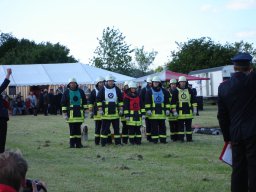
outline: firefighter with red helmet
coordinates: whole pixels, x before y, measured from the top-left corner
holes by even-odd
[[[152,142],[157,144],[159,139],[161,143],[167,143],[166,138],[167,138],[166,134],[166,130],[165,121],[166,117],[170,115],[170,111],[169,94],[162,86],[160,77],[156,76],[152,78],[152,88],[146,92],[145,101],[145,109],[149,119],[150,119],[151,125],[151,134]]]
[[[129,141],[131,145],[135,144],[140,145],[141,143],[142,135],[141,137],[141,132],[140,128],[142,124],[142,119],[146,118],[145,117],[145,109],[142,109],[142,103],[140,102],[140,98],[136,90],[137,88],[137,86],[135,82],[129,82],[128,87],[129,87],[124,98],[124,114],[126,119],[126,123],[129,131]]]
[[[87,101],[83,90],[79,88],[77,82],[75,78],[70,78],[67,86],[68,88],[64,93],[61,100],[62,112],[63,116],[68,124],[69,124],[70,136],[70,148],[79,148],[83,147],[82,143],[81,142],[81,125],[84,121],[85,115],[84,113],[87,108]]]
[[[173,141],[177,141],[178,139],[178,134],[179,130],[178,125],[178,116],[176,112],[176,114],[172,113],[171,113],[169,117],[167,117],[168,122],[169,120],[170,132],[170,139]],[[177,91],[177,80],[175,79],[171,79],[170,81],[169,88],[168,90],[170,94],[170,99],[169,97],[170,104],[172,101],[172,96],[175,91]],[[172,105],[174,106],[171,106],[171,108],[176,108],[176,105]]]
[[[115,84],[115,79],[112,75],[108,75],[105,79],[106,83],[104,87],[99,92],[96,99],[97,101],[97,105],[99,110],[99,114],[101,114],[102,121],[101,140],[101,145],[104,146],[107,144],[108,135],[109,133],[111,123],[112,125],[114,130],[114,134],[115,144],[117,145],[121,145],[121,140],[119,126],[119,116],[123,116],[123,100],[121,91]]]
[[[179,84],[177,89],[178,90],[173,93],[173,98],[171,103],[173,115],[178,116],[179,136],[179,140],[183,142],[184,141],[184,137],[186,134],[186,140],[189,142],[193,141],[192,140],[192,120],[194,115],[196,115],[197,111],[197,104],[195,96],[192,91],[188,86],[187,80],[185,76],[180,76],[178,80]],[[174,107],[176,104],[176,108]]]
[[[102,124],[101,115],[99,114],[96,99],[97,95],[100,90],[104,87],[104,83],[105,79],[102,77],[98,77],[96,80],[95,88],[92,91],[90,95],[89,103],[89,107],[90,117],[94,119],[95,125],[95,144],[98,145],[100,144],[100,135]]]

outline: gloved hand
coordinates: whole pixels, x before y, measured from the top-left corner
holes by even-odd
[[[142,120],[144,120],[146,118],[145,115],[142,115]]]
[[[123,114],[123,109],[121,107],[119,111],[119,116],[122,116]]]
[[[91,120],[93,118],[94,114],[92,111],[89,113]]]
[[[130,117],[125,117],[126,121],[129,121],[130,119]]]
[[[197,113],[197,109],[195,107],[193,110],[193,114],[195,117]]]
[[[153,115],[152,114],[152,111],[150,110],[149,110],[145,113],[149,116]]]
[[[99,109],[98,112],[100,115],[104,115],[104,113],[102,109]]]
[[[69,119],[67,113],[63,113],[62,115],[65,120],[67,121]]]
[[[176,117],[178,117],[178,113],[175,111],[174,113],[173,111],[173,116]]]
[[[166,110],[165,114],[166,112],[166,116],[169,116],[170,115],[170,111],[168,110]]]

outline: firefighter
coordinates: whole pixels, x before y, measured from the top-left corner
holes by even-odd
[[[152,77],[148,76],[150,77],[147,77],[146,81],[147,83],[146,87],[143,88],[140,92],[140,100],[142,104],[142,106],[145,110],[145,96],[147,91],[151,90],[152,84]],[[147,139],[150,143],[152,141],[151,138],[151,124],[150,120],[146,114],[145,122],[146,128],[146,133]]]
[[[128,142],[128,128],[126,124],[126,120],[124,116],[125,115],[121,116],[122,128],[122,143],[127,144]],[[123,96],[123,100],[126,96],[126,95],[128,88],[128,83],[130,82],[126,81],[125,80],[122,94]]]
[[[96,80],[95,88],[92,91],[90,95],[89,103],[89,107],[90,117],[94,119],[95,125],[95,140],[94,140],[96,145],[99,145],[100,143],[100,135],[102,124],[101,115],[99,114],[96,99],[97,95],[100,90],[104,87],[104,83],[105,79],[102,77],[98,77]]]
[[[70,133],[70,148],[82,148],[83,146],[81,142],[81,125],[84,121],[85,116],[85,112],[87,105],[87,101],[83,90],[79,88],[77,82],[75,78],[70,78],[67,87],[68,88],[64,93],[61,100],[62,112],[64,118],[69,125]]]
[[[97,105],[99,110],[99,114],[103,115],[101,116],[102,120],[101,141],[101,145],[104,146],[106,145],[109,132],[111,123],[112,125],[114,130],[114,134],[115,144],[117,145],[121,145],[120,131],[119,128],[119,116],[123,116],[123,102],[121,90],[115,85],[115,79],[112,75],[108,75],[105,79],[106,81],[106,85],[99,92],[97,96]]]
[[[175,107],[172,107],[172,112],[176,117],[178,114],[179,139],[182,143],[184,141],[184,137],[186,133],[186,140],[189,142],[193,141],[192,140],[192,122],[193,116],[195,116],[197,112],[197,103],[195,97],[195,96],[192,91],[188,86],[187,80],[185,76],[180,76],[178,80],[179,84],[177,89],[178,90],[173,92],[173,98],[171,104],[173,106],[177,105],[176,106],[176,110]]]
[[[124,98],[124,113],[126,121],[127,126],[129,131],[129,141],[131,145],[135,144],[140,145],[141,143],[142,135],[141,137],[141,132],[140,128],[142,124],[142,119],[145,119],[145,109],[142,109],[142,103],[140,102],[140,98],[137,92],[137,86],[135,82],[130,82],[128,86],[130,86],[129,87]]]
[[[169,117],[167,118],[169,122],[170,130],[170,136],[171,140],[175,142],[176,141],[178,140],[178,133],[179,129],[178,127],[178,123],[177,112],[176,114],[172,113],[171,113]],[[170,80],[169,89],[170,97],[169,102],[171,103],[173,93],[176,91],[177,91],[177,81],[176,79],[172,79]],[[172,106],[170,107],[172,108],[176,108],[176,105]]]
[[[162,88],[161,79],[157,76],[156,76],[152,78],[152,88],[146,92],[145,99],[145,109],[149,119],[150,119],[151,125],[151,138],[153,143],[157,144],[159,139],[160,139],[160,143],[167,143],[166,138],[167,138],[166,133],[166,129],[165,122],[166,116],[170,116],[169,92]]]

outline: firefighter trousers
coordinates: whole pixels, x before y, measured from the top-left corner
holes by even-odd
[[[129,140],[130,144],[135,144],[140,145],[141,143],[141,141],[142,137],[140,127],[142,126],[135,126],[129,125],[128,127],[127,125],[129,132]]]
[[[256,136],[254,136],[250,138],[236,143],[232,143],[232,168],[231,187],[231,191],[234,192],[248,192],[246,191],[255,192],[256,190],[256,140]]]
[[[158,139],[160,139],[160,143],[166,143],[166,132],[165,119],[152,119],[150,120],[151,124],[151,135],[152,141],[153,143],[157,143],[158,141]]]
[[[150,141],[151,141],[151,120],[147,118],[145,119],[146,131],[147,140]]]
[[[95,144],[98,145],[100,144],[100,137],[102,124],[102,120],[95,120]]]
[[[179,139],[180,141],[184,141],[184,137],[186,134],[186,139],[188,142],[192,141],[192,119],[180,119],[178,120],[179,132]]]
[[[178,135],[179,137],[178,132],[179,132],[178,121],[177,120],[175,121],[169,121],[170,131],[170,136],[171,140],[176,141],[178,140]]]
[[[107,144],[108,137],[109,135],[110,125],[112,124],[114,131],[114,136],[115,144],[117,145],[121,144],[120,132],[119,127],[119,118],[117,119],[103,119],[102,122],[101,139],[101,145],[104,146]]]
[[[122,123],[122,142],[125,144],[127,144],[128,140],[128,126],[126,125],[126,121],[121,121]]]
[[[73,147],[80,148],[82,147],[81,138],[81,124],[83,123],[78,122],[76,123],[69,123],[70,135],[70,148],[75,148]]]

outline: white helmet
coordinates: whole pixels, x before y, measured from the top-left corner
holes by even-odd
[[[107,81],[111,81],[111,80],[115,81],[115,77],[112,75],[110,74],[106,76],[105,80]]]
[[[137,84],[135,82],[131,81],[130,83],[129,81],[128,87],[131,88],[137,88]]]
[[[180,76],[178,80],[180,82],[186,82],[187,80],[185,76]]]
[[[125,81],[124,83],[124,87],[125,86],[129,85],[129,81]]]
[[[155,76],[152,78],[152,82],[161,82],[161,80],[159,76]]]
[[[148,83],[152,83],[152,77],[150,75],[148,78],[147,76],[146,82]]]
[[[98,84],[99,82],[103,82],[105,79],[102,77],[100,76],[96,79],[95,84]]]
[[[177,80],[175,79],[171,79],[170,82],[170,84],[176,84],[177,82]]]
[[[68,80],[68,84],[72,82],[77,83],[77,80],[75,78],[71,78]]]

